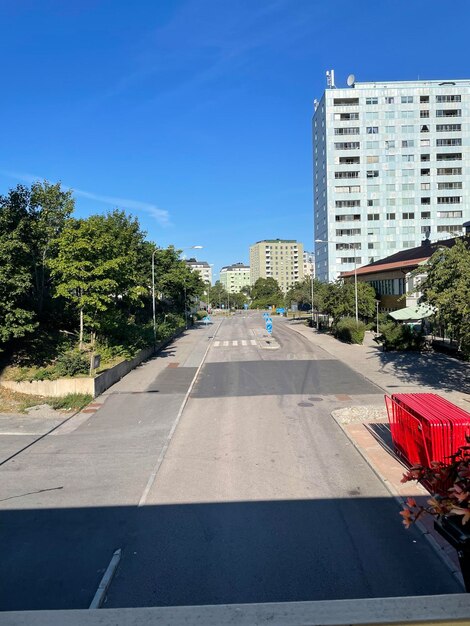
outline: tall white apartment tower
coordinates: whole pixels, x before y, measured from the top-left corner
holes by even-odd
[[[316,276],[323,281],[333,281],[340,273],[382,258],[400,250],[418,246],[424,238],[441,239],[463,233],[463,223],[470,219],[470,80],[447,80],[355,83],[353,75],[348,78],[348,88],[336,88],[329,74],[327,87],[320,101],[316,101],[313,123],[314,205],[315,239],[327,242],[315,244],[315,260]]]

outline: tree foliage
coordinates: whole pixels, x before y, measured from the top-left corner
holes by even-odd
[[[426,274],[420,285],[420,289],[422,293],[421,302],[425,302],[436,308],[439,321],[444,325],[449,333],[458,341],[460,349],[467,358],[470,356],[470,250],[467,242],[457,239],[455,245],[450,248],[441,248],[435,252],[424,267],[420,266],[419,273],[423,275],[423,268]]]
[[[297,283],[288,291],[285,298],[287,305],[289,305],[293,302],[297,302],[299,310],[310,310],[312,307],[312,282],[313,284],[313,309],[317,311],[321,311],[324,309],[325,301],[325,296],[328,288],[328,284],[320,282],[318,279],[307,277],[304,280]]]
[[[329,284],[325,294],[324,303],[325,312],[332,316],[334,325],[343,317],[355,317],[355,287],[354,283],[345,283],[339,281]],[[364,282],[357,282],[357,289],[358,313],[359,317],[369,318],[374,316],[375,308],[375,291],[373,287]]]
[[[270,278],[259,278],[252,287],[251,292],[251,296],[252,300],[251,304],[251,308],[266,308],[270,306],[278,307],[284,305],[284,296],[278,283],[274,278],[268,277]]]

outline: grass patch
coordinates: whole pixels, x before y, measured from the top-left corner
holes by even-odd
[[[62,397],[50,399],[48,403],[53,408],[57,410],[79,410],[91,402],[93,398],[90,394],[80,394],[72,393]]]

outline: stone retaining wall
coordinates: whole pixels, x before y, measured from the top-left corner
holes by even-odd
[[[26,394],[48,397],[62,397],[72,393],[88,394],[95,398],[121,379],[133,369],[159,351],[184,331],[184,326],[175,332],[171,337],[154,347],[147,348],[141,351],[132,360],[124,361],[94,377],[60,378],[55,380],[33,381],[23,381],[19,382],[7,380],[0,381],[0,385],[13,391]]]

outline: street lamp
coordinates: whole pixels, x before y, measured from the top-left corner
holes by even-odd
[[[356,244],[354,244],[354,275],[355,297],[355,313],[356,325],[358,325],[358,303],[357,280],[357,272],[356,249]],[[321,243],[325,244],[330,243],[340,243],[333,240],[327,240],[315,239],[315,243]]]
[[[153,321],[153,325],[154,345],[156,345],[156,311],[155,288],[155,253],[157,252],[157,248],[155,247],[152,253],[152,303]],[[197,245],[192,247],[183,248],[182,251],[186,250],[195,249],[202,249],[204,246]],[[186,285],[185,287],[185,316],[186,314]],[[186,325],[187,328],[187,322]]]

